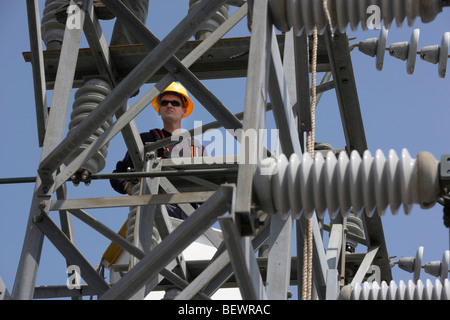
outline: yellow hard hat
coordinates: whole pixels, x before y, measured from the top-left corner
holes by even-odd
[[[160,107],[159,103],[161,98],[164,94],[173,93],[177,94],[183,96],[179,98],[184,98],[184,103],[186,110],[186,114],[182,117],[184,118],[188,116],[192,112],[193,108],[193,103],[191,99],[189,97],[186,90],[181,84],[174,82],[172,82],[168,87],[159,94],[157,98],[155,98],[152,102],[153,107],[158,113]]]

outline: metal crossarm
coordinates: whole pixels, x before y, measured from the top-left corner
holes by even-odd
[[[336,92],[345,138],[347,144],[346,148],[348,153],[355,150],[361,154],[368,149],[360,107],[349,49],[348,35],[337,32],[332,35],[328,29],[324,33],[330,59],[330,65],[332,70]],[[365,216],[366,235],[370,244],[381,246],[375,261],[381,268],[383,280],[388,281],[392,280],[391,268],[389,262],[389,258],[386,247],[381,218],[377,216],[369,218]]]

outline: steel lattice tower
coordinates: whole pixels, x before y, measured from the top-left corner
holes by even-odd
[[[379,280],[389,284],[392,279],[390,259],[384,237],[380,211],[388,207],[417,204],[426,209],[438,202],[448,210],[449,164],[445,154],[439,162],[425,153],[413,159],[407,153],[369,156],[350,54],[351,48],[345,28],[365,24],[366,18],[352,11],[356,1],[315,1],[264,0],[240,1],[213,0],[200,2],[161,42],[118,0],[103,0],[104,5],[131,29],[143,46],[108,47],[93,9],[92,0],[77,1],[81,29],[66,26],[61,50],[44,52],[41,43],[38,0],[27,0],[31,47],[25,58],[32,63],[39,139],[42,150],[22,253],[12,294],[13,299],[47,298],[74,295],[64,286],[50,290],[35,285],[44,237],[48,238],[70,265],[77,265],[86,284],[76,295],[96,296],[100,299],[129,299],[136,296],[146,284],[149,291],[169,285],[181,289],[177,299],[208,298],[225,284],[237,287],[243,299],[287,299],[290,285],[298,286],[300,299],[305,278],[301,276],[310,258],[311,298],[320,300],[350,298],[350,291],[366,280],[369,268],[375,265],[380,271]],[[241,153],[256,161],[224,163],[213,157],[197,162],[179,164],[173,159],[157,160],[152,152],[171,141],[167,139],[143,146],[133,120],[163,90],[173,81],[180,81],[217,121],[198,130],[218,127],[240,131]],[[137,171],[122,176],[141,178],[140,192],[132,196],[82,199],[69,199],[65,191],[66,184],[76,179],[89,182],[115,176],[80,170],[89,158],[101,156],[102,149],[118,133],[122,134]],[[74,215],[138,260],[115,284],[108,283],[84,257],[71,240],[69,215]],[[311,100],[327,90],[335,90],[346,142],[346,148],[336,150],[325,144],[312,146],[314,155],[309,151],[306,137],[314,125]],[[80,87],[86,77],[102,78],[105,84],[98,91],[104,96],[86,118],[64,136],[71,89]],[[88,214],[85,208],[138,207],[137,224],[140,236],[132,242],[125,240],[122,232],[113,231]],[[203,79],[227,78],[246,77],[245,106],[242,114],[234,115],[201,83]],[[388,8],[384,1],[378,1],[388,25],[401,16],[409,21],[418,17],[431,21],[449,2],[444,0],[416,0],[413,7]],[[256,136],[255,143],[243,143],[247,133],[264,129],[265,114],[273,111],[280,139],[280,153],[267,152],[262,137]],[[204,22],[227,2],[239,9],[202,41],[193,43],[188,41]],[[183,250],[203,234],[218,251],[209,261],[190,264],[182,260]],[[189,213],[189,217],[174,229],[161,206],[167,203],[187,204],[191,202],[203,203],[198,209]],[[251,38],[222,39],[223,35],[245,16],[248,20]],[[375,56],[381,69],[386,39],[381,36],[378,42],[360,44],[360,50]],[[127,99],[146,83],[156,83],[134,106],[127,106]],[[441,65],[448,59],[448,36],[443,41],[435,61]],[[353,255],[347,245],[352,241],[368,247],[364,255]],[[155,226],[162,240],[150,249],[151,232]],[[51,211],[60,211],[61,228],[49,217]],[[373,196],[357,192],[369,183],[373,184]],[[325,210],[331,215],[332,224],[326,227],[321,223]],[[47,90],[54,90],[49,113],[45,101]],[[89,42],[89,50],[79,48],[82,33]],[[330,233],[327,249],[321,239],[324,230]],[[297,240],[297,256],[290,254],[294,235]],[[317,72],[326,73],[322,82],[316,86],[315,77]],[[209,52],[216,60],[209,62],[198,58]],[[128,57],[128,63],[114,65],[116,57]],[[345,279],[345,268],[356,268],[355,273]],[[428,291],[443,299],[445,294],[433,288]],[[445,274],[442,278],[442,292],[449,287]],[[218,234],[210,227],[218,221],[221,230]],[[417,51],[413,40],[409,47],[415,58]],[[303,256],[306,240],[311,245],[308,254]],[[48,64],[57,64],[56,72],[51,72]],[[441,266],[448,264],[448,255],[444,256]],[[437,51],[423,50],[424,56]],[[405,55],[413,68],[412,56]],[[422,261],[419,251],[415,262]],[[74,153],[83,144],[82,152]],[[176,57],[181,52],[185,58]]]

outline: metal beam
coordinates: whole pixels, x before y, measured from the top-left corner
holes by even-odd
[[[346,150],[349,155],[354,149],[362,156],[364,151],[368,149],[365,134],[361,113],[349,47],[349,42],[347,34],[336,32],[332,35],[328,27],[323,35],[327,46],[335,87],[346,143],[347,143]],[[380,247],[377,253],[376,263],[381,269],[381,279],[388,282],[393,279],[381,219],[377,214],[370,217],[363,215],[366,229],[366,236],[370,246],[378,246]]]
[[[140,258],[146,254],[143,251],[125,239],[96,219],[83,210],[79,209],[71,209],[69,212],[80,220],[116,244],[123,249],[130,253],[130,254]]]
[[[217,275],[219,271],[223,269],[230,263],[230,259],[227,251],[224,251],[207,266],[200,275],[193,280],[174,300],[187,300],[191,299]]]
[[[147,205],[137,207],[134,237],[135,244],[142,248],[148,254],[153,248],[151,244],[153,236],[153,228],[156,227],[161,238],[164,239],[163,230],[168,234],[173,231],[171,221],[164,205]],[[140,194],[158,194],[161,183],[164,178],[146,178],[141,180],[141,187]],[[160,171],[162,167],[161,162],[156,163],[154,157],[151,157],[145,164],[145,172],[153,172]],[[180,267],[181,275],[185,278],[187,278],[186,262],[181,252],[175,259],[176,264]],[[141,288],[140,292],[144,292],[144,296],[154,288],[158,283],[158,279],[154,278],[145,287],[145,292]],[[190,204],[179,204],[179,206],[189,206],[193,209]],[[137,262],[133,258],[132,268]],[[165,272],[172,272],[168,270]]]
[[[66,285],[41,286],[36,286],[34,294],[33,299],[53,299],[58,298],[71,297],[72,299],[76,298],[80,298],[80,299],[84,296],[93,296],[97,294],[95,290],[91,287],[85,284],[81,284],[79,289],[70,288]]]
[[[205,202],[215,191],[207,191],[203,192],[189,192],[174,194],[140,195],[109,197],[88,198],[57,200],[50,200],[50,211],[59,210],[86,209],[118,207],[165,204],[171,203],[173,204],[178,203]]]
[[[269,85],[268,89],[272,105],[272,109],[279,133],[279,139],[282,151],[288,159],[291,154],[295,153],[300,156],[302,153],[297,126],[292,109],[292,101],[288,91],[286,75],[285,74],[274,29],[272,29],[271,52],[269,79]],[[285,57],[293,54],[292,50],[289,52],[285,53]]]
[[[295,57],[295,71],[297,87],[297,101],[296,112],[297,116],[300,140],[303,150],[305,150],[304,137],[303,139],[304,133],[311,131],[311,107],[310,90],[309,67],[308,36],[306,32],[304,32],[300,35],[294,37]]]
[[[361,283],[362,283],[367,272],[371,264],[372,264],[379,249],[378,245],[377,247],[372,247],[368,249],[368,253],[365,255],[363,260],[360,266],[351,283],[351,284],[354,288],[356,284]]]
[[[207,229],[204,234],[207,239],[217,248],[219,247],[222,242],[222,240],[216,233],[216,232],[211,229]],[[164,191],[168,194],[175,194],[179,193],[170,181],[166,178],[161,178],[160,184]],[[180,207],[186,214],[188,216],[192,215],[195,211],[194,207],[191,204],[192,202],[188,203],[183,203],[179,204]]]
[[[327,45],[330,63],[335,83],[335,89],[343,127],[345,138],[347,144],[346,149],[349,154],[355,149],[362,155],[365,150],[367,150],[367,145],[358,96],[351,58],[349,48],[348,34],[336,32],[332,35],[327,28],[324,34],[324,38]]]
[[[333,224],[330,235],[326,255],[327,264],[329,269],[337,269],[342,246],[342,240],[343,228],[342,224]]]
[[[57,74],[57,80],[51,103],[51,111],[49,115],[40,161],[42,162],[45,158],[60,142],[63,138],[73,79],[75,71],[78,51],[80,45],[82,30],[76,28],[70,29],[66,27],[61,52],[61,58],[59,62]],[[33,195],[29,217],[26,229],[24,242],[12,294],[13,299],[17,299],[32,300],[41,253],[44,238],[42,233],[34,224],[32,219],[41,214],[40,203],[50,199],[53,187],[50,181],[54,181],[54,172],[44,171],[41,176],[36,179],[35,189]],[[83,10],[80,13],[80,23],[83,24],[85,16]]]
[[[69,212],[65,210],[61,210],[60,212],[59,210],[60,224],[61,230],[75,246],[75,242],[73,230],[71,216]],[[66,199],[67,197],[67,189],[65,183],[63,186],[56,190],[56,195],[58,199]],[[66,260],[67,267],[69,267],[71,262],[67,261]],[[73,300],[77,299],[77,297],[72,297]]]
[[[229,210],[229,205],[232,200],[234,191],[234,187],[230,186],[222,186],[219,190],[206,201],[194,214],[189,217],[171,233],[110,289],[106,293],[98,298],[102,300],[119,299],[129,299],[137,290],[154,277],[171,261],[191,243],[197,239],[200,235],[216,221],[217,217]]]
[[[242,297],[245,300],[266,300],[267,298],[264,285],[262,281],[261,275],[256,261],[255,252],[249,237],[241,237],[240,233],[231,216],[228,216],[219,218],[219,222],[222,228],[224,240],[231,262],[235,276],[237,280]]]
[[[326,256],[328,267],[326,275],[326,300],[334,300],[337,298],[339,291],[339,269],[338,271],[339,258],[341,254],[343,235],[344,232],[342,224],[336,224],[338,223],[332,225]]]
[[[39,229],[40,229],[67,260],[70,264],[78,266],[80,269],[80,275],[95,291],[97,295],[101,295],[109,289],[109,286],[77,249],[73,244],[61,231],[48,216],[46,213],[43,213],[33,221]]]
[[[75,209],[70,211],[70,213],[116,244],[124,250],[139,259],[143,259],[146,253],[122,237],[94,218],[84,211],[79,209]],[[174,284],[181,288],[184,288],[188,286],[188,283],[177,275],[167,269],[162,269],[160,274]],[[40,296],[46,293],[43,292],[45,288],[41,288],[40,292],[36,293],[35,294],[34,298],[44,298]],[[53,297],[58,297],[58,294],[53,296],[46,296],[46,298]],[[46,291],[52,292],[53,289],[49,288],[50,289]],[[91,292],[89,293],[92,295],[95,293]],[[90,289],[91,287],[86,288]],[[66,290],[60,289],[64,291]],[[206,296],[203,297],[207,298]]]
[[[247,76],[248,56],[250,41],[250,36],[241,37],[223,38],[218,35],[228,32],[227,22],[236,21],[236,15],[242,16],[241,8],[204,40],[189,40],[176,52],[176,56],[182,61],[193,52],[199,47],[208,44],[207,59],[196,58],[189,69],[199,80],[224,79],[243,78]],[[114,65],[114,70],[118,81],[123,80],[150,51],[144,44],[134,44],[132,45],[109,46],[110,59]],[[96,62],[92,57],[91,48],[80,48],[78,58],[79,63],[74,79],[74,88],[79,88],[85,83],[84,79],[98,73]],[[60,55],[60,50],[50,51],[43,51],[44,60],[46,87],[47,91],[54,88],[57,65]],[[323,72],[330,71],[330,67],[323,37],[319,37],[317,72]],[[146,83],[156,84],[167,74],[167,70],[163,68],[146,80]],[[277,38],[282,52],[285,39],[285,34],[278,34]],[[24,62],[31,62],[31,52],[23,52]],[[215,40],[217,35],[220,40]]]
[[[28,21],[31,55],[35,100],[35,104],[39,146],[42,147],[44,140],[48,115],[46,93],[46,85],[45,76],[44,61],[41,37],[40,20],[38,0],[27,0],[27,5]]]
[[[176,300],[185,300],[193,298],[202,288],[205,288],[201,291],[211,297],[233,274],[233,271],[228,252],[223,247],[218,249],[216,254],[206,268],[204,268],[202,272],[177,296]],[[270,225],[265,225],[259,229],[257,235],[253,238],[252,243],[254,249],[258,250],[262,244],[266,242],[269,237]]]
[[[293,232],[293,220],[290,214],[286,219],[282,219],[280,215],[276,214],[271,216],[270,221],[270,229],[269,250],[267,270],[266,290],[268,299],[273,300],[287,300],[289,288],[290,283],[292,246]]]
[[[74,237],[71,219],[70,213],[65,210],[60,210],[59,214],[60,218],[60,221],[61,229],[66,236],[74,243]],[[56,191],[56,195],[58,200],[62,200],[67,199],[67,190],[66,185],[63,185],[62,187],[57,190]]]
[[[328,267],[326,257],[323,241],[319,226],[315,213],[311,218],[313,223],[313,280],[320,300],[325,298],[326,284],[326,276],[328,271]],[[297,224],[297,274],[302,275],[303,257],[301,248],[303,247],[303,236],[307,229],[307,219],[303,216],[298,220],[296,220]],[[299,283],[299,290],[301,289],[301,285]],[[302,279],[299,276],[299,281]],[[298,296],[301,296],[300,291]]]
[[[239,169],[237,181],[237,194],[235,212],[235,220],[237,224],[241,226],[241,232],[244,236],[255,232],[254,222],[251,216],[251,209],[253,177],[255,172],[258,160],[262,158],[262,144],[259,140],[259,129],[264,128],[265,110],[267,102],[267,93],[272,35],[272,26],[269,20],[268,5],[268,0],[262,0],[253,2],[252,25],[252,32],[249,53],[249,61],[243,123],[242,135],[251,134],[256,134],[256,142],[248,143],[243,142],[244,137],[238,139],[241,143],[240,155],[243,160],[239,165]]]

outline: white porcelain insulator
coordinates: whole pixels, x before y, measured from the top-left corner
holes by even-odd
[[[388,283],[383,280],[380,285],[376,282],[366,282],[354,285],[353,289],[348,300],[450,300],[450,284],[447,278],[442,282],[436,278],[434,285],[431,280],[427,279],[424,284],[420,279],[415,283],[410,279],[406,284],[402,279],[398,284],[393,280]]]
[[[110,93],[111,89],[107,82],[100,79],[91,79],[85,83],[82,87],[77,90],[75,94],[75,99],[73,103],[73,110],[71,114],[71,120],[69,124],[69,132],[89,116],[89,115],[106,97]],[[92,174],[97,173],[104,169],[106,162],[108,142],[91,158],[86,161],[80,168],[80,170],[87,170]],[[76,152],[65,161],[66,165],[72,161],[102,134],[106,130],[109,128],[112,123],[112,119],[109,119],[102,124],[78,149]]]
[[[332,27],[343,34],[349,26],[354,32],[360,24],[363,30],[374,27],[379,27],[370,25],[373,15],[379,15],[380,25],[382,20],[385,28],[390,28],[391,24],[395,20],[397,27],[401,27],[406,20],[410,28],[414,23],[415,19],[420,17],[422,22],[426,23],[432,21],[438,13],[442,11],[442,0],[326,0],[326,11],[323,0],[269,0],[269,6],[272,16],[274,24],[280,31],[287,32],[292,26],[297,34],[305,32],[312,34],[315,27],[317,27],[319,35],[323,33],[328,23],[328,19],[331,18]]]
[[[278,159],[268,158],[261,162],[256,171],[253,185],[256,203],[262,211],[273,214],[277,213],[284,217],[291,213],[295,219],[303,215],[309,218],[315,213],[322,219],[327,211],[332,219],[339,214],[345,216],[352,212],[359,217],[363,212],[370,217],[376,214],[383,216],[388,206],[394,215],[402,204],[405,213],[409,214],[414,204],[420,204],[422,208],[430,208],[438,199],[439,193],[438,162],[426,152],[419,153],[421,166],[417,166],[417,161],[411,157],[405,148],[399,157],[392,149],[386,157],[380,149],[372,156],[369,151],[364,152],[362,157],[354,150],[349,157],[344,151],[337,158],[331,150],[325,157],[320,153],[316,153],[314,161],[307,152],[300,157],[296,154],[292,154],[289,160],[282,153]],[[428,194],[429,189],[434,192]],[[423,166],[424,161],[427,165]]]
[[[65,25],[57,21],[55,17],[55,13],[57,9],[66,4],[67,4],[67,0],[46,0],[43,12],[43,16],[41,22],[41,35],[43,40],[46,45],[53,41],[57,41],[62,42],[64,37]]]

